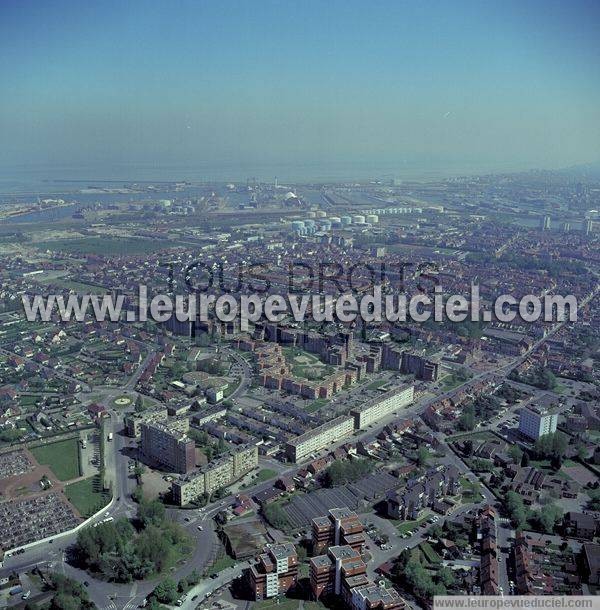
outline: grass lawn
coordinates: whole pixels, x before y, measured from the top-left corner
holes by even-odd
[[[117,408],[123,408],[128,407],[132,404],[133,400],[130,396],[124,395],[117,397],[112,401],[112,405]]]
[[[388,380],[383,379],[379,379],[374,381],[367,386],[367,389],[371,390],[375,390],[380,388],[388,384]]]
[[[99,474],[82,480],[65,486],[65,493],[70,502],[75,506],[82,516],[89,517],[100,510],[110,502],[110,492],[103,492]]]
[[[277,476],[277,472],[274,470],[265,468],[265,469],[260,470],[255,479],[254,479],[252,484],[263,482]]]
[[[480,484],[477,482],[472,482],[465,477],[461,477],[460,482],[462,489],[462,494],[463,498],[469,499],[473,499],[473,496],[478,496],[481,492]]]
[[[272,598],[263,600],[254,604],[254,610],[268,610],[272,609],[287,610],[297,610],[299,607],[299,599],[292,599],[284,597]],[[307,605],[305,602],[305,609]]]
[[[307,406],[304,410],[309,413],[312,413],[317,411],[328,402],[328,399],[321,398],[317,399],[316,399]]]
[[[406,521],[402,521],[396,526],[398,531],[398,535],[403,535],[409,531],[417,529],[423,522],[424,524],[431,515],[428,514],[417,520]]]
[[[236,562],[237,561],[225,554],[218,558],[213,564],[208,571],[210,574],[219,572],[225,569],[236,565]]]
[[[433,564],[439,564],[442,560],[438,553],[433,549],[429,543],[424,542],[419,545],[421,551],[428,563]]]
[[[79,477],[80,475],[78,442],[76,438],[72,438],[35,447],[30,449],[38,463],[49,466],[59,480],[66,481]]]

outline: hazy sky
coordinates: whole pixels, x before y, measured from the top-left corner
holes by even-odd
[[[0,170],[19,166],[94,167],[95,175],[110,174],[110,167],[141,165],[163,167],[281,165],[410,166],[468,168],[483,165],[498,167],[558,167],[600,159],[600,1],[587,1],[383,1],[218,1],[0,0]]]

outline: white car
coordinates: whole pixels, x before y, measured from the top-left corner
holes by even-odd
[[[198,525],[197,528],[199,531],[203,531],[203,527],[202,525]]]

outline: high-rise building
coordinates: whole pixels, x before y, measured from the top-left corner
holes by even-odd
[[[549,396],[530,403],[521,409],[519,423],[519,431],[530,439],[537,440],[544,435],[556,432],[558,419],[558,415],[555,409],[555,404],[552,396],[548,395]]]
[[[314,557],[310,560],[310,581],[312,596],[317,600],[326,596],[332,596],[337,600],[341,599],[345,606],[352,610],[401,610],[406,607],[406,603],[394,589],[387,589],[381,584],[375,584],[368,579],[367,572],[367,567],[360,554],[350,546],[330,546],[325,554]]]
[[[316,518],[312,520],[312,546],[314,554],[319,554],[331,546],[348,545],[358,552],[362,552],[365,542],[364,526],[354,511],[346,507],[340,508],[330,509],[329,514],[326,516]]]
[[[152,460],[157,462],[169,470],[176,473],[185,474],[193,470],[196,464],[195,442],[186,435],[189,429],[189,421],[186,419],[170,422],[166,420],[142,422],[140,426],[141,438],[141,451],[143,455]]]
[[[541,222],[541,230],[544,231],[550,230],[551,226],[551,217],[547,215],[546,215],[542,217]]]
[[[245,571],[246,578],[254,600],[258,601],[286,593],[297,584],[299,567],[297,553],[293,543],[275,545],[265,550],[265,552],[257,557],[255,564]]]

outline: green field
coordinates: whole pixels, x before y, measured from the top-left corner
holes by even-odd
[[[37,242],[36,247],[42,250],[46,250],[66,252],[72,254],[124,255],[132,255],[147,254],[176,246],[168,240],[153,239],[108,237],[91,237],[89,238],[76,238]]]
[[[372,382],[367,386],[367,389],[374,390],[378,389],[388,384],[388,380],[384,379],[380,379]]]
[[[261,469],[252,483],[254,484],[265,481],[277,476],[277,471],[270,469]]]
[[[328,403],[328,399],[322,398],[318,398],[320,399],[316,399],[306,406],[304,410],[309,413],[312,413],[318,411],[322,407]]]
[[[227,568],[232,567],[236,565],[236,560],[235,560],[227,555],[223,555],[217,559],[212,565],[208,571],[210,573],[217,573]]]
[[[110,502],[110,492],[103,492],[99,474],[65,486],[65,493],[70,502],[74,505],[83,517],[88,517],[99,511]]]
[[[76,478],[80,476],[79,457],[78,440],[74,438],[64,440],[50,443],[36,447],[30,449],[38,463],[49,466],[59,480],[66,481]]]
[[[402,521],[398,523],[396,527],[400,536],[412,530],[413,531],[417,529],[421,524],[426,522],[430,515],[428,514],[416,520]]]

